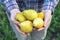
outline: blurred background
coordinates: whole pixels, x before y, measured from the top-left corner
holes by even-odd
[[[16,36],[9,24],[9,21],[8,21],[6,13],[2,4],[0,2],[0,40],[17,40]],[[46,38],[44,39],[47,40],[60,40],[60,3],[59,3],[54,12],[53,16],[50,27],[49,27]]]

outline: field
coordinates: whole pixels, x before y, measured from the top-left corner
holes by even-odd
[[[9,24],[9,22],[7,18],[6,13],[3,6],[2,6],[0,2],[0,40],[17,40],[16,36]],[[60,3],[59,3],[54,12],[51,24],[48,30],[47,35],[45,39],[46,40],[60,40]]]

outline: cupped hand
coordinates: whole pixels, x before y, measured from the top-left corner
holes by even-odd
[[[20,30],[19,25],[20,23],[15,19],[17,12],[16,14],[12,13],[11,16],[11,20],[14,24],[17,31],[20,33],[24,35],[29,35],[27,36],[31,35],[29,33],[25,33]]]
[[[44,13],[44,26],[43,27],[38,29],[34,28],[34,30],[40,31],[46,29],[44,28],[48,28],[50,24],[52,18],[51,11],[49,10],[45,10],[43,11]]]

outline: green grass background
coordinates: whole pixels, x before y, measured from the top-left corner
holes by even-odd
[[[0,40],[17,40],[15,33],[13,32],[11,26],[10,28],[9,22],[7,18],[6,13],[4,9],[4,8],[0,2]],[[46,40],[60,40],[60,3],[59,3],[54,12],[54,13],[51,24],[48,30],[47,35],[45,39]]]

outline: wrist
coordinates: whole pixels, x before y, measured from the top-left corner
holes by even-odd
[[[43,12],[48,15],[48,14],[51,15],[52,13],[52,11],[50,10],[42,10],[42,12]]]
[[[19,11],[20,13],[19,9],[14,9],[9,12],[12,14],[17,14]]]
[[[21,11],[18,10],[20,9],[14,9],[10,11],[11,17],[11,19],[15,18],[16,14]]]

